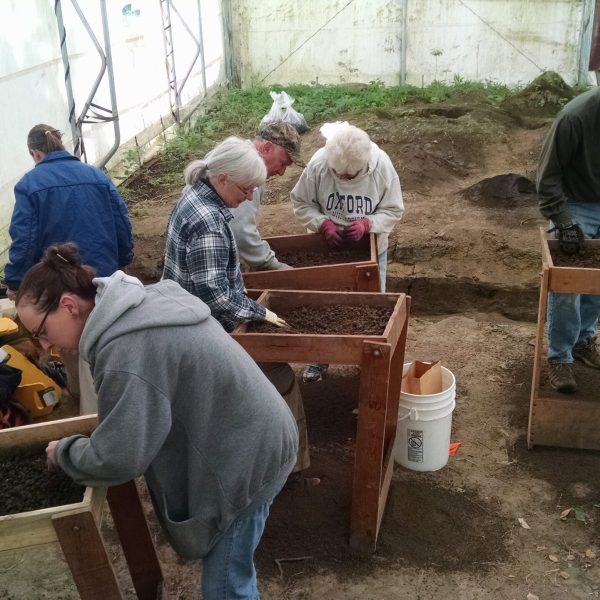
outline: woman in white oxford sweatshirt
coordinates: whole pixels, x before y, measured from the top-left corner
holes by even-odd
[[[376,233],[381,291],[385,291],[387,262],[388,235],[403,215],[404,207],[399,177],[388,155],[371,140],[366,132],[347,123],[325,124],[321,131],[327,139],[325,146],[314,154],[291,193],[294,212],[299,221],[309,230],[322,233],[328,243],[333,246],[341,246],[346,241],[357,241],[370,232]],[[319,370],[316,365],[309,365],[303,376],[304,382],[319,381],[326,369]]]

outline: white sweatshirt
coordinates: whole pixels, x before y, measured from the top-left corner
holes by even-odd
[[[372,148],[367,171],[352,180],[341,180],[328,168],[324,147],[314,154],[291,193],[294,212],[299,221],[311,231],[318,232],[323,222],[328,218],[342,228],[353,221],[366,217],[370,223],[370,231],[377,234],[378,255],[388,248],[388,235],[405,212],[399,178],[388,155],[371,141]]]
[[[234,218],[228,223],[233,233],[237,245],[240,261],[250,267],[262,270],[270,270],[281,269],[287,265],[278,261],[268,242],[263,239],[258,231],[259,210],[264,189],[260,187],[255,190],[252,200],[243,201],[237,208],[229,208]]]

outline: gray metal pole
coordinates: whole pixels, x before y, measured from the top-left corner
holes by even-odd
[[[113,145],[97,166],[103,168],[111,157],[116,153],[120,145],[120,128],[113,68],[111,47],[108,20],[106,6],[106,0],[101,0],[101,7],[106,61],[107,73],[109,85],[111,106],[114,135],[115,139]]]
[[[406,82],[406,60],[407,44],[408,22],[408,0],[402,0],[402,29],[401,50],[400,48],[401,56],[400,81],[400,85],[404,85]]]
[[[176,122],[180,125],[180,102],[178,90],[175,63],[173,42],[172,35],[172,26],[170,12],[171,5],[170,0],[160,0],[160,5],[163,24],[163,38],[165,49],[165,57],[169,89],[169,99],[171,112]]]
[[[592,34],[594,26],[594,10],[595,0],[584,0],[582,10],[582,24],[578,57],[578,65],[577,84],[586,85],[590,83],[589,72],[589,64],[592,41]]]
[[[61,51],[62,60],[65,72],[64,78],[68,103],[69,117],[74,150],[74,156],[81,157],[81,132],[75,114],[75,104],[71,80],[70,66],[68,52],[66,44],[66,31],[64,25],[62,10],[61,0],[55,0],[55,14],[57,22]]]
[[[202,79],[203,83],[203,93],[205,97],[207,94],[206,71],[205,54],[204,50],[203,31],[202,16],[202,12],[201,8],[202,0],[198,0],[198,12],[199,34],[199,40],[201,56]]]

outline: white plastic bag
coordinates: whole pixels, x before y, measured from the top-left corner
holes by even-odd
[[[291,125],[300,133],[307,131],[308,127],[303,115],[295,110],[292,106],[295,100],[284,91],[278,93],[273,91],[269,93],[273,100],[273,103],[270,110],[261,121],[261,126],[272,122],[279,121],[287,122]]]

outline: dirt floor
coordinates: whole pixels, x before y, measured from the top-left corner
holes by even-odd
[[[390,154],[400,174],[407,212],[391,237],[388,291],[409,292],[413,303],[407,346],[407,359],[439,360],[457,376],[456,408],[453,415],[452,441],[461,442],[459,451],[440,472],[420,473],[396,466],[376,554],[370,557],[355,555],[347,545],[357,397],[357,369],[333,366],[322,383],[302,386],[311,445],[312,472],[322,478],[322,485],[308,490],[282,493],[277,499],[256,556],[262,597],[268,600],[398,600],[524,600],[600,598],[600,452],[525,446],[541,262],[539,227],[545,225],[537,210],[531,182],[540,145],[553,114],[513,102],[500,110],[479,97],[466,96],[443,104],[406,106],[347,116]],[[0,600],[69,599],[77,597],[64,561],[56,547],[48,547],[0,553]],[[160,274],[165,225],[179,190],[164,190],[159,200],[142,199],[132,205],[136,247],[135,273],[149,281]],[[292,166],[284,176],[270,181],[261,226],[264,235],[303,233],[290,208],[289,193],[301,170]],[[196,599],[199,565],[178,561],[150,514],[152,528],[172,599]],[[134,597],[108,515],[102,527],[127,597]],[[323,142],[316,126],[303,136],[303,154],[308,158]],[[595,378],[583,367],[576,372],[597,389]]]

